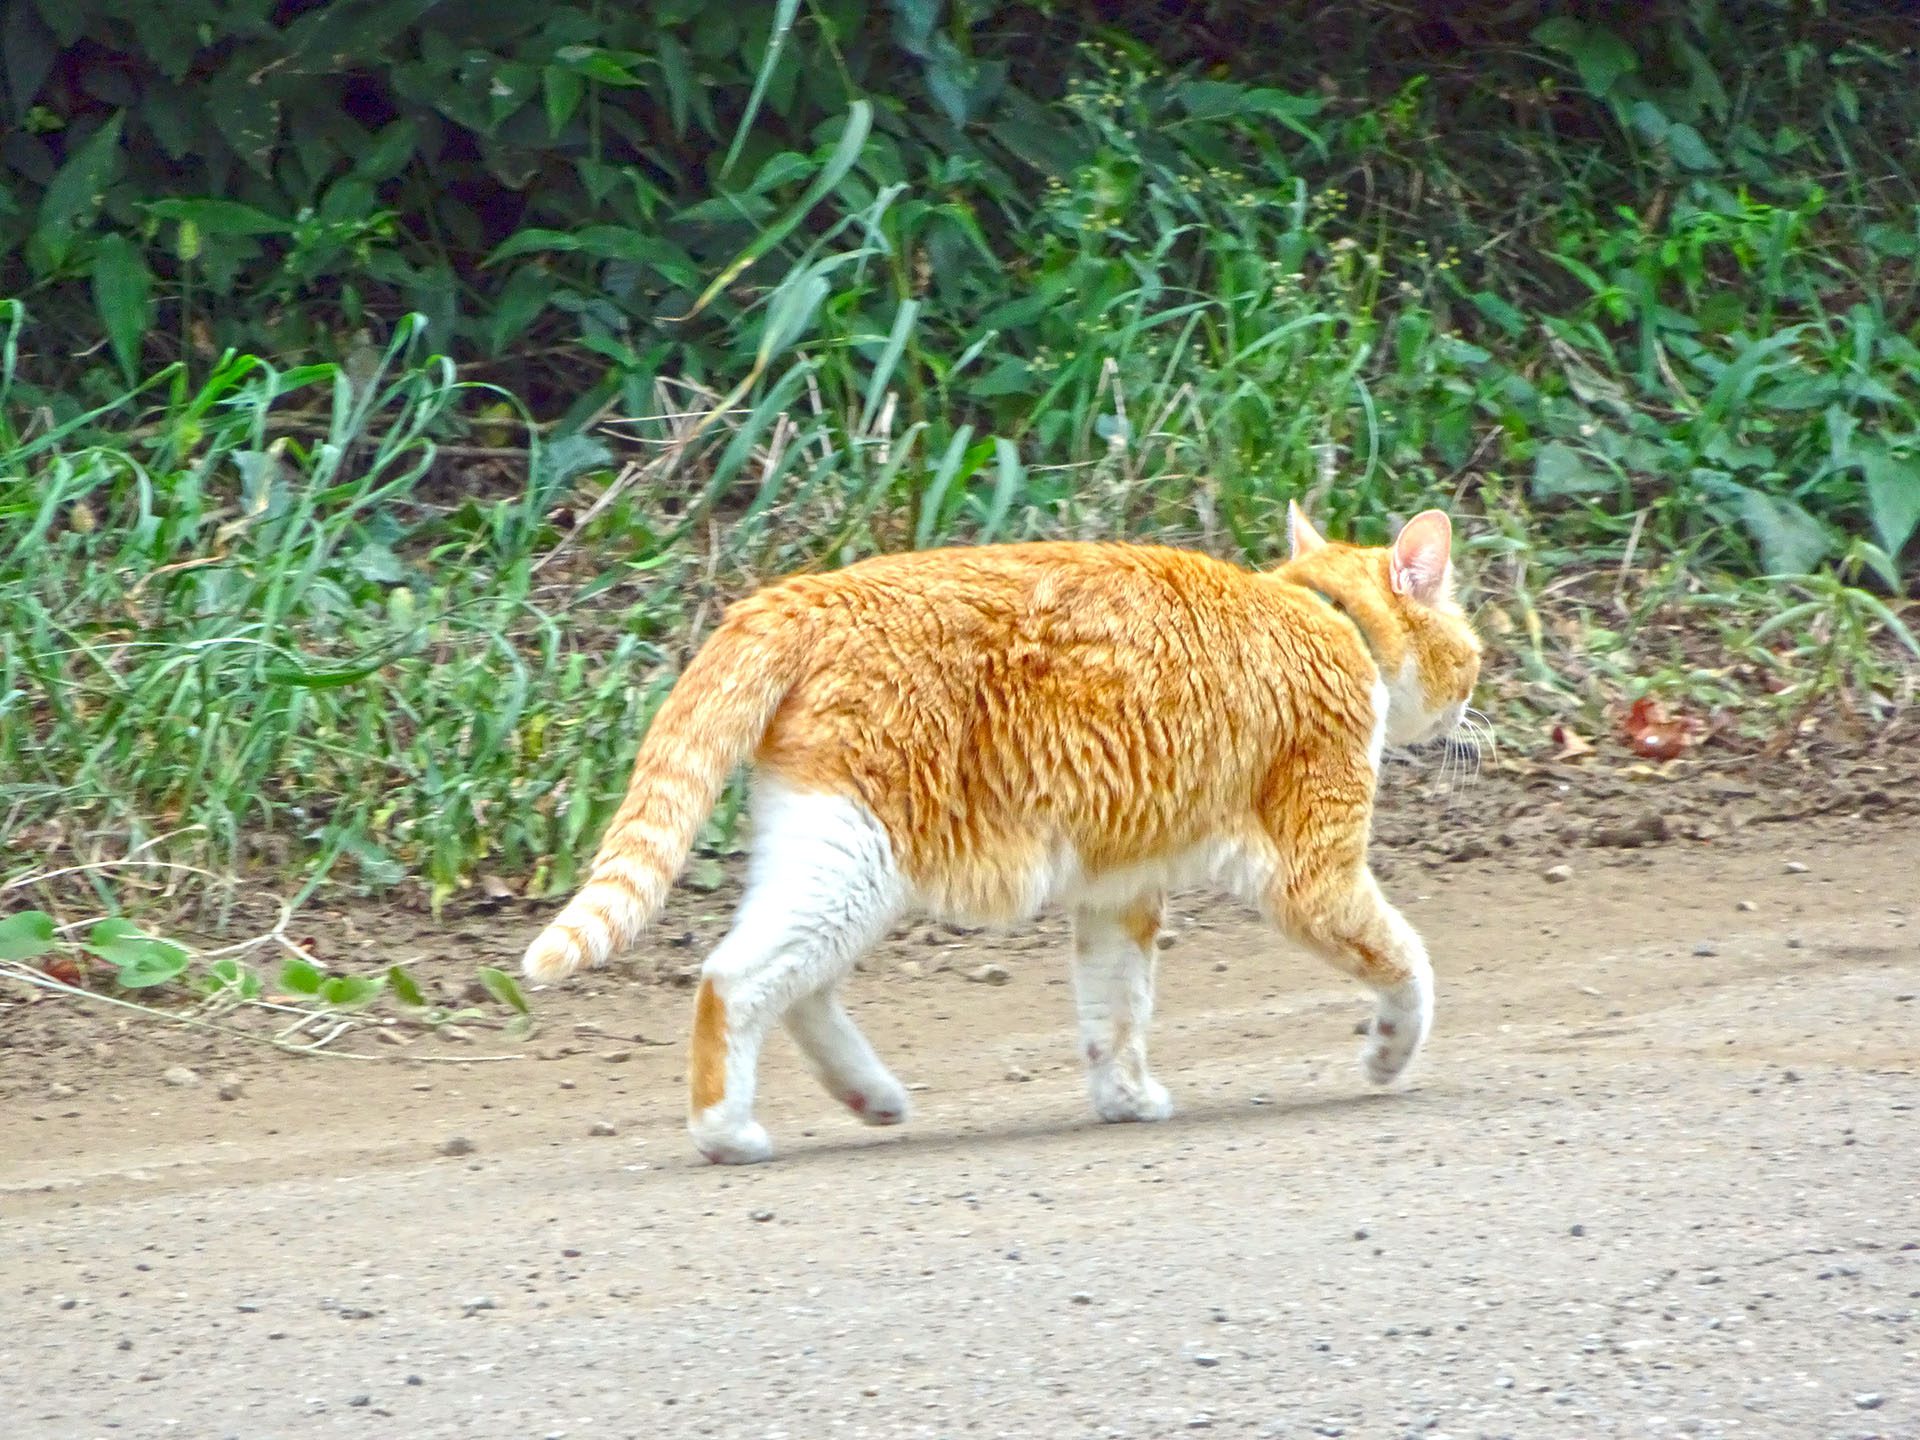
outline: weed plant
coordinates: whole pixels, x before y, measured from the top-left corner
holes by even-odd
[[[996,6],[940,31],[897,6],[915,77],[893,87],[862,8],[778,4],[728,26],[641,6],[654,50],[552,31],[554,18],[488,21],[506,92],[475,93],[458,54],[424,51],[408,85],[460,89],[446,107],[501,184],[539,172],[572,207],[495,232],[458,210],[480,179],[423,193],[441,158],[408,104],[378,136],[316,131],[297,168],[236,158],[234,193],[153,194],[125,159],[166,131],[160,109],[126,110],[130,150],[101,146],[94,101],[35,121],[49,167],[34,204],[0,216],[19,297],[0,305],[0,877],[46,853],[147,854],[229,873],[261,862],[377,889],[417,874],[437,900],[490,873],[542,894],[568,887],[624,784],[632,747],[676,669],[731,595],[764,577],[889,549],[1048,535],[1167,538],[1256,564],[1278,557],[1290,497],[1362,541],[1428,502],[1457,511],[1517,750],[1553,716],[1594,724],[1618,695],[1665,687],[1758,729],[1835,698],[1876,723],[1911,696],[1904,590],[1920,508],[1919,233],[1909,87],[1874,26],[1841,37],[1760,5],[1743,33],[1714,6],[1663,8],[1644,34],[1600,19],[1540,22],[1506,45],[1466,8],[1449,22],[1484,54],[1381,52],[1394,7],[1352,7],[1341,76],[1320,87],[1275,47],[1210,60],[1118,30],[1082,35],[1040,76],[1014,58],[1032,14]],[[1742,33],[1780,39],[1779,73],[1745,66]],[[70,358],[88,315],[105,349]],[[707,840],[724,844],[739,803],[730,796]],[[704,65],[719,109],[683,84]],[[673,50],[683,20],[707,45]]]

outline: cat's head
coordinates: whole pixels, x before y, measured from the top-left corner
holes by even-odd
[[[1445,739],[1462,723],[1478,675],[1482,645],[1453,594],[1450,520],[1442,510],[1428,510],[1411,518],[1388,547],[1362,547],[1330,541],[1321,536],[1297,505],[1289,504],[1292,556],[1282,573],[1339,600],[1365,632],[1389,694],[1385,743],[1398,747]]]

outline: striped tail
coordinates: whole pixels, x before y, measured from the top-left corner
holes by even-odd
[[[800,672],[804,653],[792,633],[732,619],[722,625],[699,651],[661,705],[639,749],[628,790],[601,843],[585,883],[526,951],[522,970],[531,980],[555,983],[587,965],[599,965],[634,939],[659,912],[730,772],[752,753]]]

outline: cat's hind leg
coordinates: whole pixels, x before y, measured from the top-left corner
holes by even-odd
[[[824,1043],[843,1078],[857,1074],[873,1089],[867,1100],[885,1110],[893,1098],[872,1072],[886,1073],[832,997],[832,990],[899,913],[906,895],[885,831],[871,814],[851,800],[829,794],[803,793],[768,780],[755,793],[755,836],[745,892],[730,932],[705,962],[698,992],[688,1070],[690,1135],[704,1156],[718,1163],[749,1163],[771,1157],[772,1143],[753,1113],[759,1055],[769,1028],[798,1004],[796,1031],[811,1059],[820,1061],[809,1040]],[[848,1031],[859,1047],[849,1050]]]
[[[907,1091],[877,1056],[831,987],[800,997],[786,1013],[785,1024],[822,1086],[866,1124],[885,1127],[903,1122],[908,1116]]]
[[[1095,1112],[1106,1121],[1155,1121],[1167,1118],[1173,1111],[1169,1093],[1147,1070],[1146,1040],[1153,1007],[1156,940],[1163,913],[1163,898],[1153,894],[1119,909],[1081,907],[1074,915],[1074,983],[1082,1051],[1087,1062],[1090,1094]]]

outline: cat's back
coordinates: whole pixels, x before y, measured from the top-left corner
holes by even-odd
[[[770,586],[741,604],[742,611],[767,609],[810,618],[816,638],[830,645],[839,638],[869,640],[897,631],[924,639],[928,634],[984,636],[996,630],[1012,638],[1038,638],[1061,626],[1144,630],[1233,622],[1243,625],[1290,619],[1290,598],[1246,570],[1202,553],[1169,547],[1109,542],[1040,541],[975,547],[957,547],[875,556],[835,571],[794,576]]]
[[[767,731],[756,759],[762,770],[799,790],[849,795],[880,820],[920,890],[957,914],[1020,913],[1053,855],[1096,870],[1186,851],[1210,834],[1238,834],[1248,825],[1247,810],[1282,757],[1361,750],[1372,718],[1363,652],[1334,667],[1300,663],[1300,645],[1357,645],[1305,590],[1197,553],[1153,546],[1047,542],[881,557],[829,574],[800,577],[770,591],[768,601],[804,612],[811,661]]]
[[[793,577],[750,601],[782,610],[809,653],[804,672],[768,731],[760,759],[786,769],[943,766],[994,750],[1023,757],[1056,750],[1115,752],[1144,738],[1223,762],[1232,750],[1247,767],[1300,725],[1362,730],[1370,721],[1368,664],[1352,633],[1301,588],[1195,552],[1164,547],[1082,542],[1034,542],[875,557],[834,572]]]

